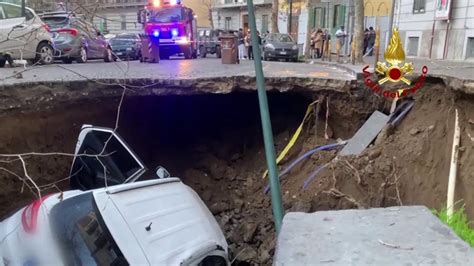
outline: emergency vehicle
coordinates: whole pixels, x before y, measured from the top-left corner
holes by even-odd
[[[159,42],[160,55],[161,59],[168,59],[173,55],[182,54],[187,59],[197,58],[197,21],[193,10],[184,6],[180,0],[151,0],[144,8],[138,12],[138,22],[143,24],[144,33],[153,41]]]

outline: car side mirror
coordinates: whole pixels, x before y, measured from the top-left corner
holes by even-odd
[[[159,179],[162,179],[171,177],[170,173],[163,167],[162,166],[158,166],[156,169],[156,174]]]

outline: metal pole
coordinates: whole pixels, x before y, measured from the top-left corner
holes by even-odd
[[[262,66],[260,46],[259,47],[255,16],[254,11],[253,0],[247,0],[248,13],[249,23],[251,31],[251,35],[257,86],[260,110],[265,148],[265,152],[268,170],[269,170],[269,179],[271,190],[271,198],[273,214],[276,232],[279,233],[283,217],[283,209],[280,184],[278,176],[275,151],[270,117],[266,92],[263,70]]]
[[[26,4],[26,0],[22,0],[21,3],[21,16],[24,17],[26,16],[25,8]]]
[[[291,37],[292,29],[292,23],[293,7],[293,0],[289,0],[289,26],[288,33]]]
[[[398,0],[392,0],[391,11],[389,19],[389,38],[391,38],[393,29],[394,20],[395,4],[395,2]]]

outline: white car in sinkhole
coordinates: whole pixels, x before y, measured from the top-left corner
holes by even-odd
[[[118,135],[112,129],[84,126],[81,131],[76,148],[76,156],[71,169],[71,191],[43,196],[0,223],[0,265],[106,265],[197,265],[201,266],[214,265],[229,265],[227,244],[224,236],[215,219],[197,194],[177,178],[171,178],[164,168],[158,168],[157,172],[158,178],[140,181],[144,176],[146,169],[143,163]],[[83,156],[83,154],[102,154],[107,156]]]

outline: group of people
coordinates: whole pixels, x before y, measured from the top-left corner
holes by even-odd
[[[254,59],[253,52],[253,48],[251,31],[252,30],[248,29],[246,34],[241,27],[240,28],[237,34],[238,42],[238,56],[239,60],[243,60],[247,59],[252,60]],[[261,50],[262,42],[262,37],[259,31],[257,31],[258,44]]]
[[[330,48],[329,44],[331,40],[331,35],[327,29],[323,31],[322,29],[313,29],[310,39],[311,59],[323,57],[325,51],[329,50]],[[374,49],[376,37],[376,33],[373,27],[369,27],[368,29],[366,28],[364,32],[363,52],[364,56],[372,56],[374,52]],[[345,30],[343,25],[335,32],[336,41],[336,51],[338,59],[344,51],[344,46],[348,35]]]

